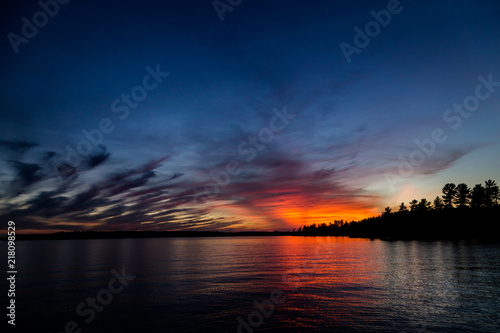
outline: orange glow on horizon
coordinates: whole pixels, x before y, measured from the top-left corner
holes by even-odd
[[[351,221],[366,218],[377,214],[377,208],[371,208],[361,207],[351,204],[322,204],[309,207],[294,206],[278,209],[277,215],[287,222],[290,227],[297,228],[304,225],[309,225],[314,223],[319,224],[324,223],[328,224],[337,220]]]
[[[294,195],[279,196],[251,202],[250,207],[245,207],[228,204],[219,205],[214,211],[222,215],[241,218],[244,222],[242,223],[243,229],[251,230],[268,231],[280,230],[283,231],[291,230],[305,225],[326,223],[327,224],[336,220],[342,220],[347,222],[359,220],[380,214],[380,208],[374,206],[356,199],[334,198],[327,199],[325,198],[315,200],[310,198],[303,194],[292,194]]]

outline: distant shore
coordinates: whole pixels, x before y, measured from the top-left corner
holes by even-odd
[[[309,236],[347,236],[351,238],[364,238],[388,240],[454,240],[469,239],[500,240],[500,236],[497,231],[497,226],[500,222],[500,205],[492,207],[471,208],[467,207],[447,208],[439,210],[423,210],[391,212],[386,212],[381,215],[358,221],[349,222],[337,221],[335,223],[305,226],[300,228],[294,235]]]

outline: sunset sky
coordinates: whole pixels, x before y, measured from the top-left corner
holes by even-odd
[[[0,50],[0,221],[14,220],[19,232],[50,232],[62,230],[291,230],[305,224],[358,219],[379,214],[384,208],[424,197],[434,199],[446,182],[476,184],[488,179],[500,180],[500,3],[496,1],[364,1],[348,2],[320,1],[228,1],[214,4],[212,0],[184,1],[120,1],[113,5],[96,1],[72,1],[62,4],[47,0],[49,14],[36,14],[43,10],[38,1],[10,1],[1,8],[2,46]]]

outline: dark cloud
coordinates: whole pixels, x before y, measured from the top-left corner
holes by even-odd
[[[9,214],[16,217],[20,221],[40,221],[38,227],[45,227],[46,223],[56,223],[61,229],[74,230],[72,224],[76,222],[81,223],[82,229],[137,230],[144,229],[142,223],[147,222],[152,229],[171,230],[182,229],[184,218],[197,222],[190,223],[190,228],[206,223],[201,217],[209,212],[184,206],[191,201],[191,197],[186,192],[178,189],[172,182],[176,182],[184,173],[177,172],[167,175],[157,176],[155,170],[160,167],[165,158],[161,158],[142,165],[136,168],[111,173],[103,179],[97,180],[89,187],[74,194],[81,186],[76,183],[74,177],[60,183],[58,187],[51,191],[43,191],[22,203],[13,203],[5,209],[1,209],[0,213]],[[40,166],[16,161],[10,162],[18,172],[18,177],[25,187],[42,179]],[[85,176],[91,171],[89,170],[79,170]],[[167,188],[175,192],[170,194]],[[98,227],[90,226],[97,223]]]
[[[49,152],[45,152],[44,155],[43,159],[44,161],[48,161],[52,159],[56,154],[54,151],[47,151]]]
[[[44,191],[39,194],[34,198],[26,202],[30,206],[26,209],[26,213],[36,215],[40,215],[47,218],[56,216],[61,214],[62,208],[67,200],[67,197],[59,196],[57,192]]]
[[[37,144],[32,142],[22,141],[18,141],[0,140],[0,149],[2,148],[6,150],[14,152],[23,153],[36,146],[37,146]]]
[[[87,161],[89,168],[93,168],[103,163],[109,158],[110,154],[111,153],[107,152],[105,147],[103,147],[103,152],[96,154],[90,156]]]
[[[101,189],[97,186],[92,186],[91,188],[78,194],[74,198],[68,205],[64,207],[64,212],[73,214],[77,213],[81,214],[82,213],[86,214],[92,212],[97,208],[106,204],[108,200],[104,197],[99,196]]]
[[[118,181],[115,182],[115,184],[110,186],[107,190],[111,195],[115,195],[127,192],[129,190],[143,186],[148,183],[149,179],[155,177],[154,171],[149,171],[137,176],[132,175],[122,178]]]
[[[451,168],[465,156],[485,147],[485,145],[470,145],[467,147],[441,147],[432,154],[428,155],[411,146],[399,149],[399,153],[386,160],[387,164],[382,167],[379,172],[391,173],[394,175],[399,175],[400,169],[403,170],[403,174],[430,176],[437,174],[442,171]],[[418,165],[410,161],[410,154],[414,154],[416,156],[423,156],[422,163],[418,158]]]
[[[40,165],[31,163],[26,163],[18,161],[9,161],[12,166],[16,171],[17,175],[17,179],[20,183],[20,185],[24,187],[29,186],[41,180],[43,176],[41,172],[42,168]]]
[[[428,175],[433,175],[443,170],[447,170],[453,166],[462,158],[467,155],[484,147],[482,144],[477,146],[473,146],[460,148],[443,149],[437,154],[429,156],[426,161],[422,165],[415,168],[417,174]]]

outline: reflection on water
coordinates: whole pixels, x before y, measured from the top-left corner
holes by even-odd
[[[188,238],[55,241],[19,241],[17,256],[18,263],[17,322],[47,332],[63,332],[67,321],[74,321],[85,332],[251,332],[263,331],[304,332],[317,330],[339,332],[492,332],[500,331],[500,246],[493,244],[466,242],[389,242],[337,237],[236,237],[232,238]],[[111,270],[123,268],[136,278],[120,293],[88,324],[75,312],[78,305],[107,286],[112,276]]]

